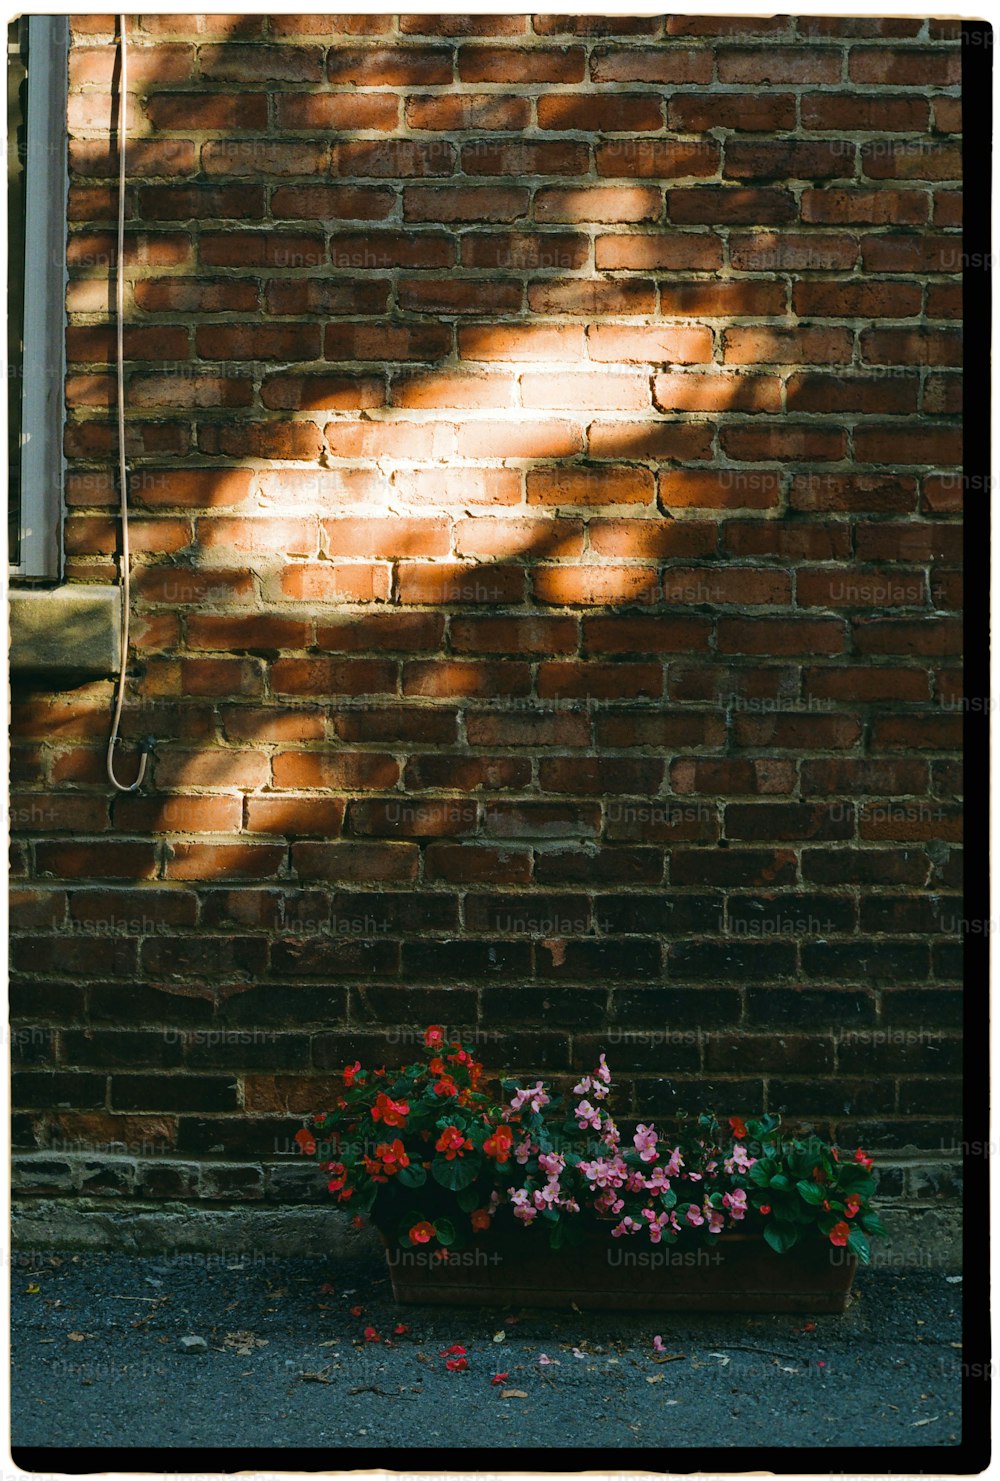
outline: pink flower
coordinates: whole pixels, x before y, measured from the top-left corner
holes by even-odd
[[[702,1213],[696,1204],[690,1204],[687,1209],[686,1216],[688,1223],[695,1227],[703,1225],[705,1221]]]
[[[736,1221],[742,1220],[746,1216],[747,1210],[746,1193],[745,1189],[737,1189],[730,1193],[725,1193],[722,1200],[724,1207],[728,1209],[731,1218]]]
[[[654,1127],[639,1124],[633,1138],[633,1143],[642,1161],[647,1162],[654,1161],[657,1156],[657,1134]]]
[[[559,1153],[541,1153],[538,1159],[540,1168],[547,1174],[557,1178],[565,1168],[565,1160]]]
[[[667,1352],[661,1335],[655,1335],[653,1338],[653,1344],[654,1350],[658,1355]]]
[[[600,1131],[601,1121],[600,1113],[586,1100],[582,1100],[576,1108],[574,1114],[580,1129],[591,1128]]]
[[[550,1098],[546,1093],[542,1082],[538,1081],[535,1086],[517,1091],[510,1102],[510,1109],[518,1112],[525,1104],[529,1104],[531,1111],[537,1114],[542,1108],[550,1102]]]

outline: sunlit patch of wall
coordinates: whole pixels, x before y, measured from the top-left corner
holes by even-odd
[[[146,794],[109,799],[103,771],[111,685],[15,694],[13,997],[18,1028],[17,1129],[29,1191],[252,1199],[306,1196],[290,1164],[296,1117],[322,1103],[345,1059],[404,1056],[429,1020],[473,1029],[489,1063],[574,1075],[606,1047],[631,1112],[662,1116],[711,1101],[721,1113],[776,1109],[892,1153],[885,1194],[933,1202],[957,1153],[960,889],[960,46],[954,24],[902,19],[275,16],[138,16],[130,32],[127,359],[136,642],[123,735],[159,739]],[[117,167],[112,17],[75,17],[70,65],[66,566],[72,582],[114,580],[116,551],[111,294]]]

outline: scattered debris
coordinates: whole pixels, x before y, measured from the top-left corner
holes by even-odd
[[[208,1343],[206,1339],[199,1336],[189,1335],[179,1339],[178,1345],[181,1351],[189,1354],[200,1353],[208,1352]]]

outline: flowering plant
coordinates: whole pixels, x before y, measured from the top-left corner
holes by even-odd
[[[504,1079],[498,1099],[488,1092],[483,1066],[463,1044],[434,1025],[425,1034],[425,1057],[398,1071],[346,1066],[333,1110],[313,1116],[295,1138],[303,1152],[318,1156],[336,1200],[359,1215],[368,1214],[383,1232],[404,1246],[452,1247],[489,1229],[497,1219],[509,1225],[546,1227],[554,1249],[601,1223],[614,1239],[640,1237],[655,1245],[693,1239],[710,1241],[724,1232],[758,1233],[780,1254],[810,1236],[844,1247],[868,1263],[868,1236],[885,1232],[869,1201],[875,1186],[869,1158],[860,1148],[850,1158],[821,1138],[783,1136],[776,1116],[721,1122],[707,1113],[669,1138],[644,1122],[625,1138],[608,1110],[612,1078],[603,1053],[595,1070],[576,1083],[566,1104],[540,1081],[528,1086]]]

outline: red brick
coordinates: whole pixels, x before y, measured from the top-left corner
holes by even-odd
[[[822,140],[781,139],[763,141],[727,140],[722,173],[724,178],[742,180],[765,179],[800,179],[807,180],[843,178],[850,179],[855,175],[857,146],[853,140],[842,139]]]
[[[345,603],[385,601],[389,599],[391,583],[390,568],[387,563],[341,562],[332,560],[318,563],[288,565],[281,571],[280,585],[282,594],[292,599],[313,602]]]
[[[451,618],[449,630],[452,651],[462,654],[574,654],[579,641],[576,621],[571,618],[538,616],[524,617],[499,617],[485,615]],[[467,726],[472,717],[467,715]]]
[[[668,190],[667,213],[670,220],[678,224],[735,225],[770,225],[790,222],[797,218],[795,198],[785,189],[769,187],[743,187],[723,185],[702,185],[688,188],[684,187]]]
[[[468,421],[458,427],[457,450],[460,456],[475,458],[531,459],[572,457],[583,450],[583,435],[578,425],[567,421],[526,419],[520,423]]]
[[[662,190],[649,186],[589,186],[584,188],[542,188],[535,194],[534,215],[538,222],[605,223],[624,223],[661,220],[663,212]]]
[[[916,499],[916,482],[913,478],[894,475],[862,474],[855,475],[836,472],[794,474],[789,493],[789,506],[797,511],[816,511],[874,513],[904,513],[914,510]]]
[[[708,459],[711,455],[712,428],[706,423],[682,422],[628,422],[594,421],[587,429],[589,454],[593,458],[691,459]]]
[[[801,100],[802,127],[809,130],[870,130],[879,134],[897,132],[918,134],[926,131],[929,117],[928,99],[918,95],[868,95],[855,91],[840,92],[803,93]]]
[[[275,219],[313,219],[342,221],[355,220],[381,221],[391,215],[395,204],[394,193],[386,187],[324,184],[282,186],[275,190],[271,200],[271,213]]]
[[[659,233],[598,235],[595,244],[595,257],[597,270],[633,269],[638,270],[714,270],[722,266],[722,240],[713,232],[679,232],[671,230]]]
[[[313,789],[325,791],[390,791],[400,778],[399,764],[394,757],[370,752],[346,753],[285,752],[276,753],[272,761],[274,787],[295,790]]]
[[[903,702],[928,701],[930,697],[927,670],[868,666],[864,668],[835,668],[806,670],[804,675],[805,697],[864,702],[881,702],[897,700]]]
[[[457,157],[454,146],[444,141],[391,140],[355,140],[334,143],[331,152],[331,171],[332,175],[357,178],[376,177],[402,178],[448,176],[454,171]]]
[[[587,336],[587,348],[590,359],[600,361],[631,361],[656,365],[665,362],[676,364],[709,363],[712,357],[712,331],[705,326],[640,326],[590,325]]]
[[[716,554],[717,532],[714,524],[653,517],[640,519],[592,519],[589,524],[589,548],[595,554],[617,558],[685,558],[712,557]]]
[[[336,233],[330,237],[330,261],[333,266],[379,270],[395,267],[422,268],[446,268],[453,265],[455,258],[455,244],[450,237],[437,233],[414,233],[389,230],[375,230],[364,233]]]
[[[357,410],[374,408],[385,404],[384,383],[371,377],[366,378],[337,375],[299,375],[278,373],[264,378],[261,385],[261,402],[268,409],[295,410]]]
[[[656,375],[652,394],[654,403],[663,412],[692,411],[715,411],[776,412],[781,409],[781,381],[775,376],[740,374],[716,374],[673,373]]]
[[[490,281],[479,279],[467,281],[455,278],[435,281],[427,278],[400,280],[397,286],[397,297],[400,308],[408,312],[443,314],[481,314],[484,298],[494,304],[498,313],[517,311],[521,308],[523,297],[522,284],[501,279]]]
[[[820,427],[810,423],[794,424],[784,421],[776,426],[757,423],[752,425],[724,427],[720,435],[720,442],[726,455],[734,459],[754,461],[767,459],[837,461],[847,456],[847,433],[832,427]]]
[[[805,654],[822,653],[832,655],[844,652],[846,640],[843,622],[833,619],[779,618],[756,617],[751,619],[725,617],[719,620],[717,636],[719,652],[770,655]]]
[[[431,843],[426,850],[427,879],[457,883],[527,884],[531,876],[532,857],[530,850],[518,848],[461,844]]]
[[[833,84],[840,80],[842,61],[840,52],[835,49],[812,47],[760,47],[752,49],[722,46],[717,49],[718,80],[725,83],[743,83],[774,86],[816,83]]]
[[[708,651],[711,634],[711,620],[704,617],[665,615],[636,616],[624,614],[609,616],[585,616],[582,621],[582,650],[586,656],[604,653],[687,653]]]
[[[484,697],[527,694],[531,686],[530,667],[523,662],[484,662],[448,659],[409,662],[404,665],[402,691],[404,695],[429,698]]]
[[[861,462],[888,463],[923,463],[937,465],[960,464],[962,456],[962,437],[960,428],[946,425],[937,426],[924,422],[918,427],[905,424],[866,425],[857,429],[855,436],[855,455]]]
[[[660,99],[652,95],[630,95],[617,93],[612,95],[566,94],[539,98],[537,106],[539,128],[552,131],[567,130],[603,133],[632,133],[663,129],[663,106]],[[599,174],[619,173],[613,170],[602,170],[599,165]],[[632,175],[632,169],[624,172]]]
[[[527,476],[527,500],[529,504],[562,505],[584,504],[590,506],[622,504],[651,504],[653,500],[653,477],[647,469],[622,467],[585,468],[532,469]]]
[[[881,225],[920,225],[928,220],[928,197],[926,192],[913,190],[873,189],[828,187],[822,190],[804,190],[800,201],[801,217],[803,223]]]
[[[446,94],[410,97],[405,105],[405,120],[411,129],[449,131],[488,130],[514,131],[525,128],[530,123],[531,107],[528,98],[489,93],[485,94],[461,94],[450,92]]]
[[[356,322],[339,322],[326,327],[324,343],[324,355],[327,360],[337,362],[401,360],[434,361],[446,357],[452,347],[453,333],[449,326],[431,323],[395,324]]]
[[[531,577],[535,599],[548,605],[599,606],[620,603],[653,603],[660,599],[661,586],[656,566],[611,565],[607,561],[598,566],[577,566],[563,565],[537,568]]]
[[[461,167],[466,174],[491,176],[558,175],[574,176],[589,173],[589,151],[586,145],[575,141],[526,140],[476,140],[461,146]]]
[[[455,222],[511,222],[526,216],[529,208],[529,192],[525,187],[479,186],[425,187],[420,186],[405,186],[403,193],[403,214],[406,221],[424,221],[439,224]]]
[[[864,84],[916,86],[924,88],[953,86],[961,81],[960,57],[957,48],[946,49],[910,47],[896,49],[884,46],[870,47],[851,47],[848,62],[848,75],[851,81]]]
[[[712,81],[712,57],[710,49],[659,46],[648,48],[618,47],[602,48],[594,51],[591,61],[591,78],[598,83],[639,82],[671,85],[676,84],[704,84]]]
[[[582,47],[566,47],[562,48],[536,47],[521,50],[515,47],[492,46],[462,46],[458,51],[457,72],[461,82],[526,84],[537,83],[572,83],[584,80],[585,52]]]
[[[328,93],[288,93],[277,93],[275,100],[277,124],[280,129],[299,131],[359,129],[389,131],[397,126],[399,114],[399,99],[392,95],[376,95]],[[237,101],[245,95],[238,94]]]
[[[304,880],[383,882],[410,881],[416,879],[420,860],[418,845],[402,843],[378,843],[345,841],[336,843],[309,843],[293,844],[291,852],[293,870]]]
[[[575,559],[583,554],[583,522],[571,519],[498,519],[478,517],[459,521],[455,529],[455,549],[459,556],[483,559],[533,559],[541,557]]]
[[[323,657],[279,658],[271,666],[271,685],[275,693],[325,696],[394,693],[396,688],[397,665],[392,660],[334,659]]]
[[[216,46],[204,46],[199,49],[199,65],[203,76],[225,81],[246,82],[265,81],[320,82],[323,75],[323,52],[319,46],[261,45],[243,45],[229,43]]]
[[[701,133],[716,127],[745,131],[764,132],[793,129],[795,125],[795,94],[759,93],[755,94],[721,93],[677,93],[668,101],[667,122],[671,129]],[[831,127],[848,126],[835,124]]]

